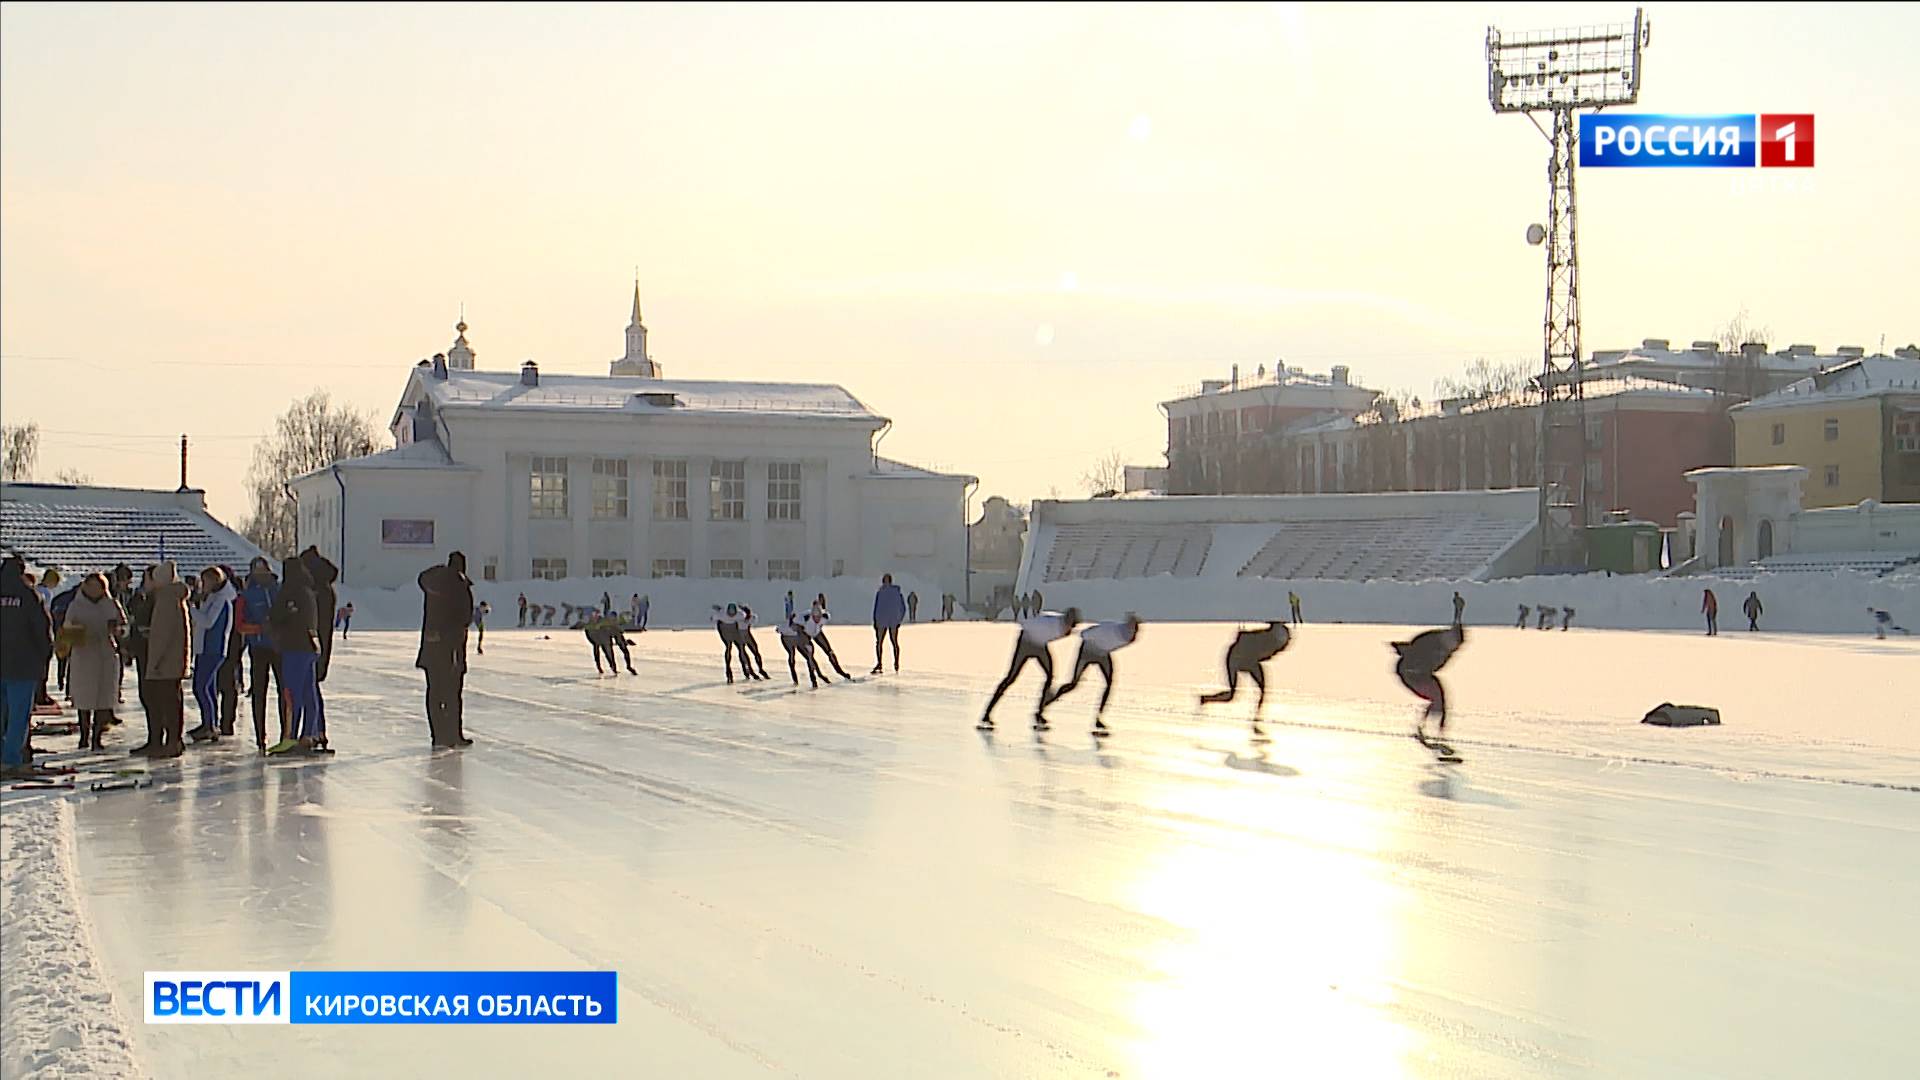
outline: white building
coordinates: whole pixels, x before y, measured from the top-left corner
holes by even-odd
[[[900,572],[964,595],[967,552],[965,502],[974,477],[926,471],[878,457],[873,443],[891,424],[838,385],[666,380],[648,354],[637,289],[625,352],[604,377],[545,373],[529,360],[516,372],[478,371],[462,322],[453,348],[411,370],[392,421],[396,448],[296,478],[300,545],[313,544],[342,568],[344,584],[377,587],[411,584],[421,569],[460,549],[476,581],[504,581],[597,576],[787,579]]]

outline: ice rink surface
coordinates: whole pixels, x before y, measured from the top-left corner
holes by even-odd
[[[1462,766],[1441,766],[1407,736],[1415,708],[1390,673],[1392,627],[1308,625],[1270,666],[1269,744],[1250,739],[1251,696],[1201,712],[1193,694],[1215,686],[1228,626],[1152,625],[1122,654],[1106,745],[1086,736],[1099,680],[1054,706],[1050,735],[1029,731],[1037,670],[1010,692],[990,738],[971,728],[1013,645],[1005,624],[906,628],[906,673],[871,678],[871,631],[850,625],[831,632],[856,684],[794,691],[772,632],[758,634],[776,682],[725,685],[711,632],[636,634],[638,677],[597,678],[578,632],[494,630],[466,683],[467,752],[429,753],[412,634],[363,632],[338,645],[326,693],[336,758],[268,763],[226,745],[155,767],[154,790],[75,799],[78,865],[107,974],[135,1022],[135,1047],[158,1077],[354,1076],[1295,1077],[1909,1077],[1920,1073],[1920,653],[1915,641],[1630,632],[1476,630],[1446,673]],[[615,1027],[148,1027],[137,1024],[145,969],[589,968],[619,971],[621,1017]],[[1671,732],[1635,722],[1663,700],[1719,706],[1724,727]]]

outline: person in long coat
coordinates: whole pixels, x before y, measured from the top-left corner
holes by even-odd
[[[109,596],[107,579],[103,574],[88,574],[68,609],[62,630],[69,653],[68,688],[79,717],[80,748],[101,748],[104,729],[111,723],[117,703],[121,663],[116,639],[127,623],[125,611]]]
[[[191,649],[187,608],[188,587],[179,581],[173,562],[157,564],[149,578],[149,593],[154,607],[148,631],[144,683],[146,691],[148,742],[131,753],[156,758],[178,757],[183,751],[184,705],[183,682],[188,676]]]

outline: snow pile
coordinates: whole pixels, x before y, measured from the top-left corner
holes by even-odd
[[[1596,574],[1516,578],[1482,582],[1422,582],[1174,578],[1056,582],[1042,587],[1043,603],[1052,610],[1076,605],[1088,619],[1113,619],[1130,610],[1149,620],[1182,621],[1285,619],[1290,589],[1301,597],[1306,622],[1445,624],[1452,619],[1452,596],[1457,590],[1467,602],[1465,621],[1476,625],[1514,625],[1520,605],[1555,607],[1554,626],[1559,626],[1561,608],[1575,608],[1575,626],[1621,629],[1700,629],[1704,624],[1700,613],[1704,589],[1715,591],[1722,630],[1745,629],[1741,607],[1749,592],[1758,592],[1764,611],[1759,623],[1764,630],[1841,633],[1871,630],[1869,606],[1889,610],[1901,626],[1920,627],[1920,580],[1883,578],[1849,571],[1762,575],[1735,581],[1705,576],[1669,578]]]
[[[609,595],[618,611],[625,612],[634,593],[650,598],[649,627],[701,627],[709,624],[712,604],[741,603],[754,609],[759,627],[770,628],[782,618],[785,594],[792,590],[797,608],[804,609],[817,594],[825,593],[834,623],[869,624],[880,579],[860,577],[817,578],[800,581],[610,578],[567,578],[559,581],[474,582],[476,600],[489,602],[493,609],[488,628],[509,628],[517,625],[517,598],[524,592],[530,603],[554,606],[556,628],[566,615],[562,605],[597,606],[603,594]],[[423,599],[418,588],[370,589],[342,586],[338,588],[339,604],[354,603],[354,629],[418,629]],[[939,615],[941,588],[906,574],[893,575],[903,594],[919,594],[919,621],[930,621]]]
[[[10,802],[0,814],[0,977],[0,1074],[10,1078],[99,1077],[137,1076],[127,1024],[95,962],[90,927],[78,908],[71,807],[64,798]]]

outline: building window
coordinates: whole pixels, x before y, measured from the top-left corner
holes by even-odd
[[[654,559],[652,565],[651,576],[656,579],[667,578],[685,578],[687,574],[687,565],[685,559]]]
[[[623,559],[593,559],[592,564],[592,576],[597,578],[625,576],[627,572],[627,561]]]
[[[1603,462],[1599,460],[1588,460],[1585,465],[1585,483],[1589,491],[1599,492],[1605,490]]]
[[[531,562],[532,577],[537,580],[557,581],[563,579],[567,576],[567,560],[563,558],[533,558]]]
[[[768,521],[801,521],[801,465],[797,462],[775,462],[768,465],[767,508],[766,516]]]
[[[833,561],[833,567],[832,576],[837,578],[845,575],[845,563],[844,559],[837,559]]]
[[[1835,487],[1839,486],[1840,480],[1840,473],[1839,466],[1835,465],[1829,465],[1825,467],[1824,480],[1825,487]]]
[[[628,515],[629,496],[628,479],[628,462],[624,459],[608,459],[598,458],[593,461],[592,474],[593,517],[601,519],[625,519]]]
[[[563,457],[535,457],[530,462],[530,516],[537,518],[563,518],[568,516],[567,459]]]
[[[1839,421],[1835,418],[1827,418],[1824,423],[1824,435],[1825,441],[1831,442],[1838,441],[1839,437]]]
[[[744,561],[739,559],[716,559],[710,561],[709,578],[739,580],[744,579]]]
[[[1897,453],[1920,453],[1920,411],[1902,411],[1896,419],[1894,426],[1894,447]]]
[[[684,520],[688,518],[687,497],[687,463],[683,460],[654,460],[653,465],[654,481],[653,504],[653,515],[656,520]],[[684,576],[684,568],[679,576]]]
[[[769,559],[767,563],[767,574],[768,580],[801,580],[801,561],[797,559]]]
[[[1586,429],[1588,444],[1590,449],[1603,449],[1605,444],[1605,420],[1596,418],[1587,420]]]
[[[1771,425],[1771,445],[1778,446],[1785,444],[1785,424],[1776,422]]]
[[[710,519],[715,520],[745,520],[745,461],[717,461],[711,463],[710,478]]]

